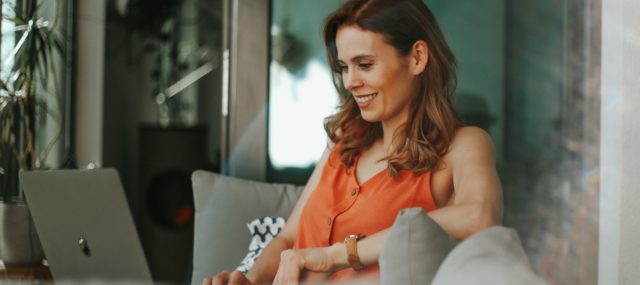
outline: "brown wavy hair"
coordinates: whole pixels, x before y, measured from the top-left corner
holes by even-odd
[[[367,122],[361,117],[359,108],[355,100],[344,87],[337,57],[336,36],[338,29],[344,26],[355,25],[362,29],[383,35],[387,43],[393,46],[401,56],[407,56],[411,53],[414,43],[419,40],[427,42],[429,59],[426,69],[420,76],[421,82],[418,95],[412,100],[408,122],[393,133],[394,152],[381,160],[388,160],[388,174],[395,178],[400,170],[410,170],[416,175],[431,171],[438,167],[441,159],[447,152],[456,127],[459,123],[450,99],[456,87],[456,61],[432,13],[421,0],[352,0],[345,3],[325,20],[324,39],[334,84],[340,95],[340,103],[337,113],[325,119],[325,129],[329,137],[339,150],[341,162],[350,167],[354,164],[355,157],[364,151],[383,135],[380,122]]]

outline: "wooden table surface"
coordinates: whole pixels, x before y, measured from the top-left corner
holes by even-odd
[[[14,267],[0,268],[0,283],[4,283],[1,281],[18,281],[22,282],[25,281],[28,283],[33,283],[36,281],[43,281],[48,282],[52,280],[52,277],[48,266],[40,265],[41,266],[19,267]]]

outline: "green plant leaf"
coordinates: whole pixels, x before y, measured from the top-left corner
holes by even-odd
[[[20,9],[16,9],[3,0],[2,19],[16,24],[16,30],[10,32],[15,34],[15,38],[24,39],[12,57],[12,64],[1,67],[10,71],[6,78],[0,78],[0,144],[0,158],[15,160],[19,168],[38,167],[38,162],[44,163],[49,152],[61,135],[62,126],[56,136],[48,141],[43,151],[38,149],[42,141],[36,147],[34,139],[43,121],[51,119],[60,122],[62,117],[57,111],[62,105],[57,86],[55,75],[55,65],[59,58],[64,59],[65,51],[63,38],[59,36],[59,32],[54,29],[58,22],[58,13],[53,13],[56,17],[47,25],[35,25],[27,28],[28,22],[39,23],[45,21],[41,16],[45,4],[49,5],[51,0],[20,0]],[[19,92],[25,92],[25,97],[15,96]],[[55,10],[59,9],[59,2],[55,0]],[[3,167],[6,160],[1,160]],[[56,99],[54,103],[51,96]]]
[[[65,46],[66,46],[61,36],[57,35],[53,35],[52,41],[53,45],[53,46],[57,51],[59,55],[60,56],[64,59],[66,59],[65,52]]]

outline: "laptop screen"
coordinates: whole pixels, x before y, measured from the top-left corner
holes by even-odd
[[[25,171],[19,174],[28,205],[30,210],[50,268],[55,281],[132,281],[138,283],[152,283],[151,276],[117,171],[113,169]]]

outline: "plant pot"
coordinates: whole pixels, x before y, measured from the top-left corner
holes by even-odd
[[[44,253],[28,208],[25,202],[18,202],[10,203],[0,202],[0,259],[4,262],[6,266],[22,266],[41,265],[44,258]]]

